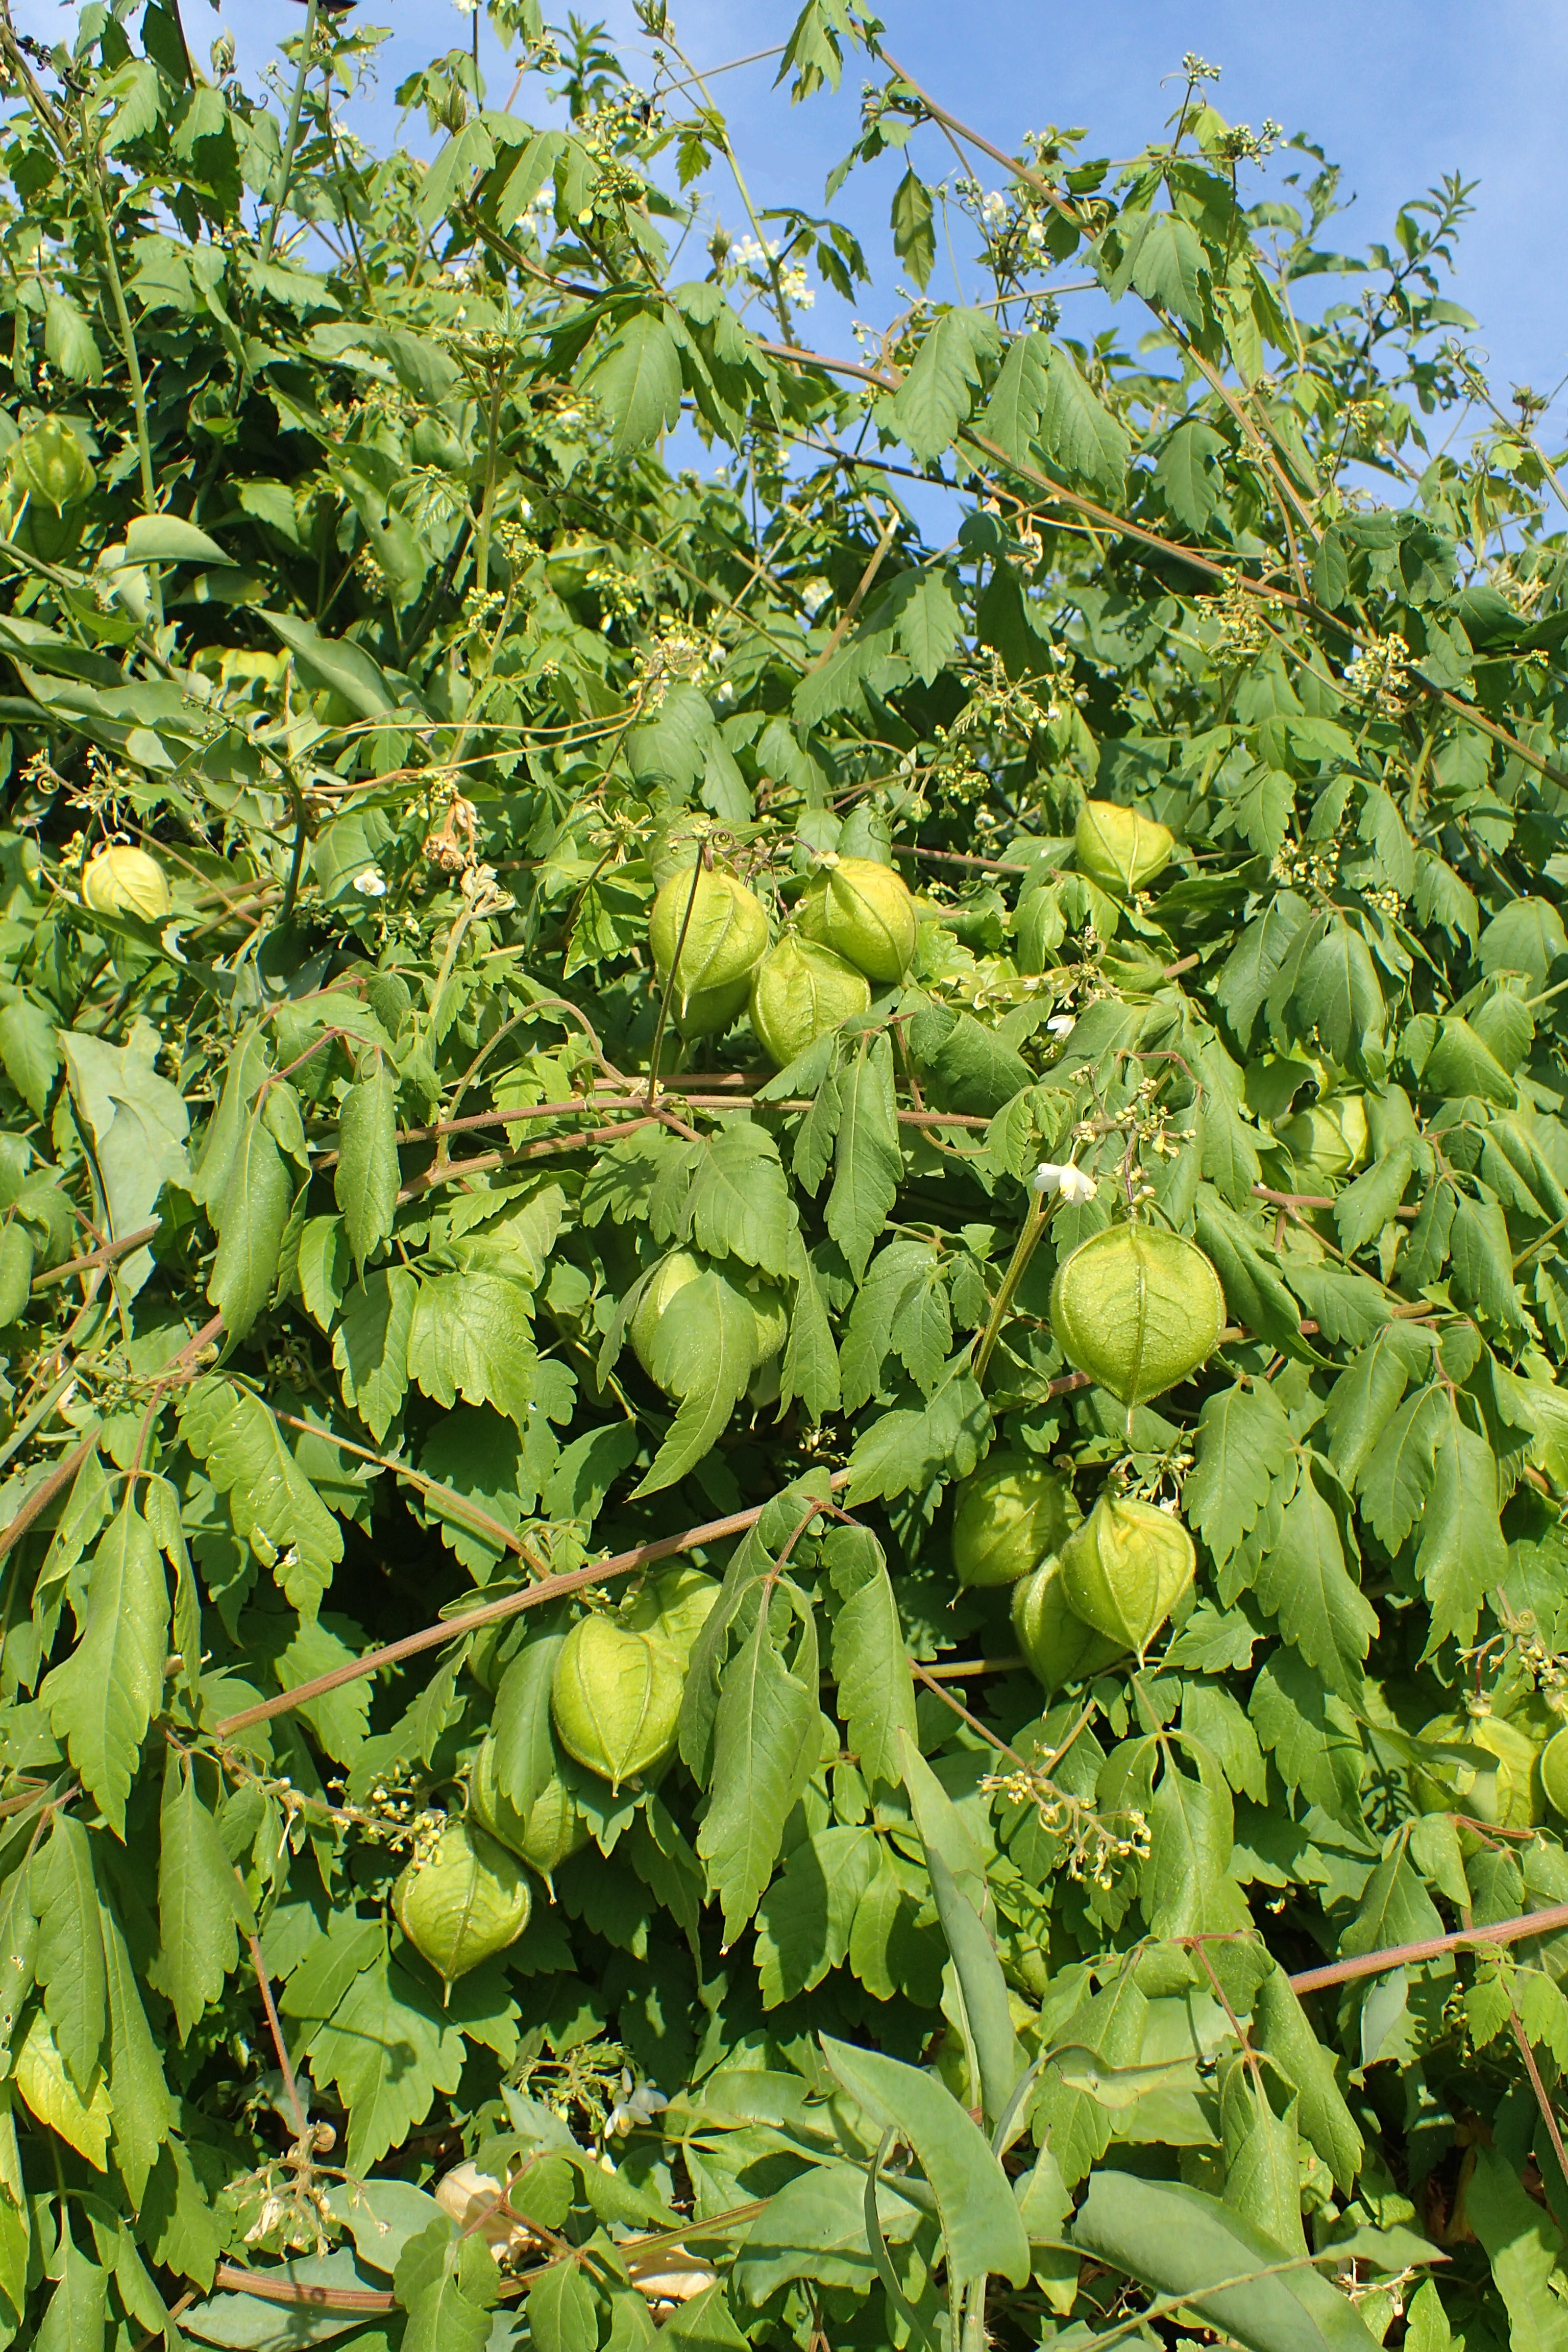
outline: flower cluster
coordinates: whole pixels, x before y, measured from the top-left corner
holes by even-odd
[[[1408,688],[1409,652],[1405,637],[1395,633],[1383,639],[1373,638],[1360,651],[1345,671],[1345,683],[1352,692],[1373,703],[1384,716],[1398,717],[1404,710]]]

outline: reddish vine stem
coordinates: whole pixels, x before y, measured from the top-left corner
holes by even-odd
[[[85,1255],[70,1259],[36,1277],[30,1287],[36,1292],[65,1281],[76,1274],[104,1265],[148,1242],[161,1230],[160,1222],[154,1222]]]
[[[456,1617],[435,1623],[241,1711],[212,1727],[214,1736],[222,1738],[252,1724],[289,1712],[337,1687],[529,1609],[609,1580],[658,1560],[745,1531],[756,1524],[769,1505],[765,1503],[642,1545],[575,1571],[559,1574]],[[848,1482],[848,1471],[831,1474],[834,1487]]]
[[[1556,2116],[1517,2007],[1510,2002],[1510,2026],[1532,2087],[1539,2111],[1545,2124],[1563,2180],[1568,2181],[1568,2161]]]
[[[1505,1945],[1568,1927],[1568,1903],[1479,1927],[1468,1927],[1448,1934],[1382,1949],[1300,1972],[1289,1979],[1297,1992],[1320,1990],[1415,1963],[1464,1948]]]
[[[296,2128],[297,2138],[302,2154],[308,2154],[309,2125],[274,1999],[270,1979],[262,1956],[258,1936],[253,1932],[246,1936],[253,1969]]]

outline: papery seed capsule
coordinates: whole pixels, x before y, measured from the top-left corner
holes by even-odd
[[[1068,1360],[1131,1408],[1184,1381],[1213,1352],[1224,1326],[1226,1299],[1210,1259],[1191,1241],[1153,1227],[1122,1225],[1107,1229],[1080,1244],[1058,1267],[1048,1308],[1052,1329]]]
[[[1173,835],[1167,827],[1134,810],[1109,802],[1089,800],[1081,808],[1075,831],[1075,851],[1078,868],[1108,891],[1125,899],[1145,886],[1167,866],[1173,849]]]
[[[1176,1517],[1142,1500],[1116,1497],[1103,1490],[1091,1515],[1061,1549],[1062,1595],[1078,1616],[1121,1649],[1143,1653],[1193,1580],[1196,1553],[1190,1535]]]
[[[788,1314],[783,1298],[777,1292],[760,1286],[747,1294],[755,1318],[757,1329],[753,1356],[753,1365],[758,1368],[773,1360],[783,1348],[788,1336]]]
[[[715,1034],[733,1023],[748,1000],[752,971],[767,947],[767,917],[760,900],[731,874],[700,866],[676,874],[658,892],[650,915],[649,938],[656,971],[661,986],[674,971],[671,1007],[683,1035]]]
[[[687,1563],[650,1575],[639,1591],[621,1606],[617,1619],[629,1629],[665,1643],[684,1665],[721,1589],[718,1580]]]
[[[627,1326],[627,1334],[638,1360],[650,1378],[654,1339],[664,1312],[676,1294],[700,1276],[703,1269],[695,1256],[683,1250],[670,1252],[658,1265],[643,1291]]]
[[[762,959],[751,981],[751,1024],[765,1054],[783,1069],[819,1036],[839,1026],[851,1013],[866,1011],[870,1000],[870,985],[864,973],[835,951],[815,940],[789,934]]]
[[[1539,1773],[1543,1792],[1553,1810],[1561,1815],[1568,1816],[1568,1726],[1564,1726],[1548,1740],[1539,1758]]]
[[[674,1753],[684,1685],[684,1669],[673,1652],[664,1643],[600,1615],[581,1619],[563,1642],[552,1675],[552,1711],[557,1735],[570,1756],[618,1790],[624,1781],[649,1772]]]
[[[997,1453],[959,1487],[952,1541],[953,1559],[961,1585],[1011,1584],[1037,1567],[1047,1555],[1057,1552],[1080,1516],[1068,1481],[1037,1458],[1016,1453]]]
[[[1460,1759],[1436,1759],[1413,1768],[1412,1789],[1424,1812],[1456,1811],[1497,1828],[1527,1828],[1539,1817],[1538,1795],[1543,1792],[1560,1811],[1546,1779],[1545,1759],[1560,1733],[1543,1753],[1522,1727],[1495,1714],[1478,1717],[1448,1715],[1427,1723],[1420,1736],[1424,1742],[1468,1747],[1489,1760],[1475,1764]],[[1553,1761],[1552,1779],[1559,1778],[1559,1762]]]
[[[874,860],[828,856],[798,905],[798,926],[806,938],[825,945],[872,981],[887,983],[900,980],[914,955],[918,924],[911,897],[900,874]]]
[[[81,891],[84,903],[94,911],[110,915],[132,915],[148,921],[159,920],[170,914],[172,903],[166,878],[159,864],[146,852],[129,845],[114,845],[99,851],[88,863],[82,874]]]
[[[1289,1150],[1296,1168],[1302,1171],[1335,1180],[1353,1172],[1365,1163],[1368,1149],[1368,1126],[1364,1097],[1359,1093],[1331,1096],[1307,1106],[1278,1130],[1279,1140]]]
[[[1019,1646],[1029,1667],[1048,1695],[1062,1685],[1090,1678],[1124,1654],[1126,1645],[1110,1640],[1080,1619],[1066,1600],[1059,1558],[1051,1557],[1013,1588],[1011,1618]]]
[[[562,1780],[552,1780],[524,1812],[514,1806],[499,1783],[497,1753],[493,1737],[487,1737],[479,1748],[469,1774],[469,1814],[481,1829],[534,1868],[549,1885],[555,1867],[588,1843],[590,1830]]]
[[[428,1856],[414,1858],[400,1874],[393,1889],[393,1909],[403,1932],[448,1985],[515,1941],[526,1927],[531,1907],[527,1880],[516,1857],[482,1829],[458,1817],[447,1822]]]
[[[86,498],[95,486],[95,472],[84,446],[70,425],[63,418],[50,417],[29,428],[11,446],[8,462],[12,478],[33,498],[41,499],[58,513]]]

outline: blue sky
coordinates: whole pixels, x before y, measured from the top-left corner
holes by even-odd
[[[886,45],[933,94],[1005,148],[1047,121],[1089,125],[1088,153],[1128,155],[1160,131],[1173,97],[1169,77],[1190,48],[1223,68],[1214,101],[1231,121],[1277,118],[1289,134],[1304,131],[1342,164],[1353,209],[1335,225],[1334,239],[1345,251],[1388,234],[1396,205],[1451,170],[1479,182],[1452,293],[1476,314],[1498,387],[1526,380],[1545,391],[1568,371],[1568,297],[1562,223],[1568,209],[1568,11],[1536,0],[1494,0],[1483,10],[1451,0],[1106,0],[1097,6],[1024,0],[886,0]],[[825,174],[854,136],[861,70],[853,59],[840,97],[791,108],[768,62],[728,73],[717,86],[759,204],[821,203]],[[469,23],[448,0],[366,0],[361,18],[392,26],[363,130],[379,145],[395,133],[394,86],[432,51],[467,40]],[[795,14],[790,0],[677,0],[672,12],[684,52],[703,68],[783,40]],[[302,11],[288,0],[226,0],[220,18],[196,0],[184,0],[188,34],[199,55],[221,23],[233,31],[252,73],[279,37],[299,27]],[[846,189],[837,207],[884,257],[887,206],[897,169],[886,162]],[[605,0],[579,13],[604,19],[629,64],[647,51],[627,0]],[[16,13],[30,31],[57,38],[66,11],[48,0],[22,0]],[[835,304],[820,307],[812,330],[842,349],[847,323]],[[487,30],[491,105],[503,104],[510,87]],[[939,138],[926,132],[922,153],[933,175],[952,161]],[[1552,415],[1568,438],[1568,398],[1559,398]],[[738,202],[726,201],[726,218],[743,231]],[[422,121],[407,135],[427,145]]]

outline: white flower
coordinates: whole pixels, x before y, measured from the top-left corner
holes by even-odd
[[[985,195],[980,207],[982,217],[987,226],[996,228],[1005,224],[1008,216],[1008,207],[1005,196],[1001,192],[992,191]]]
[[[1076,1025],[1076,1017],[1068,1013],[1059,1013],[1050,1017],[1046,1024],[1047,1032],[1060,1040],[1069,1036]]]
[[[642,2084],[634,2087],[630,2072],[622,2072],[619,2095],[607,2120],[606,2136],[621,2136],[640,2126],[647,2126],[668,2105],[668,2100],[651,2084]]]
[[[1040,1163],[1032,1180],[1032,1190],[1043,1196],[1058,1194],[1068,1206],[1083,1204],[1094,1197],[1097,1186],[1094,1179],[1070,1163]]]
[[[386,895],[387,885],[379,869],[373,866],[364,869],[354,877],[353,887],[360,894],[368,898],[379,898]]]

